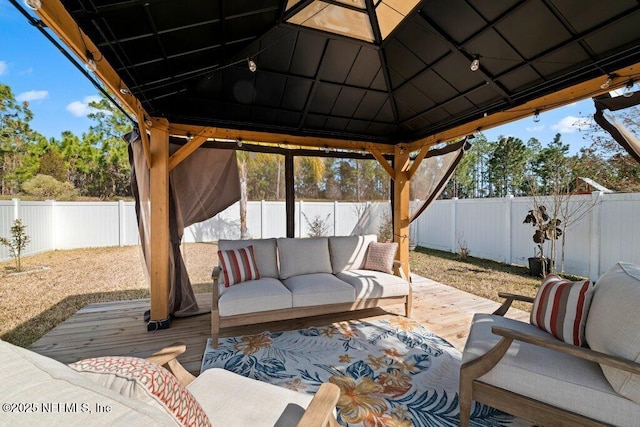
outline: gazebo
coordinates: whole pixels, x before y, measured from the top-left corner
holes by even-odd
[[[497,2],[469,0],[223,0],[206,2],[195,0],[25,0],[40,18],[32,18],[46,35],[55,34],[136,120],[150,173],[151,249],[151,321],[161,321],[169,316],[169,207],[168,173],[207,141],[221,140],[254,142],[276,144],[285,156],[287,183],[287,235],[294,236],[293,152],[288,149],[310,148],[363,153],[377,159],[393,180],[392,196],[394,235],[400,246],[398,257],[408,268],[408,241],[410,180],[431,148],[495,126],[625,86],[631,86],[640,76],[640,5],[636,1],[513,0]],[[170,156],[169,136],[182,137],[183,145]]]

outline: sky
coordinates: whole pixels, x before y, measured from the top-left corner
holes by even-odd
[[[29,101],[29,107],[34,114],[30,127],[49,138],[60,138],[62,132],[68,130],[79,136],[88,131],[91,122],[87,117],[90,111],[89,101],[99,99],[99,92],[85,76],[34,27],[6,0],[0,0],[0,82],[9,86],[18,101]],[[579,127],[574,124],[584,116],[592,116],[595,111],[592,100],[588,99],[558,109],[540,112],[540,122],[535,123],[531,117],[491,129],[483,130],[484,135],[491,141],[497,140],[499,136],[512,136],[520,138],[525,142],[534,136],[544,145],[552,141],[556,133],[561,133],[563,142],[570,145],[570,154],[576,154],[582,146],[589,146],[589,141],[583,139]]]

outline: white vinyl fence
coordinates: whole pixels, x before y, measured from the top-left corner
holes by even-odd
[[[472,256],[527,266],[527,258],[534,256],[533,227],[522,222],[533,204],[531,199],[507,197],[499,199],[460,199],[436,201],[411,227],[412,244],[456,253],[461,242],[469,249]],[[31,239],[25,255],[60,249],[91,247],[137,245],[139,241],[133,202],[27,202],[15,199],[0,202],[0,236],[9,237],[11,224],[16,218],[21,218]],[[618,260],[640,264],[640,193],[628,194],[595,194],[573,197],[571,203],[578,204],[594,200],[598,202],[592,210],[566,232],[566,248],[565,271],[595,280]],[[346,235],[368,233],[377,233],[384,217],[390,215],[390,203],[381,203],[296,202],[296,237],[309,235],[309,224],[317,218],[325,222],[328,235]],[[285,202],[248,201],[247,224],[249,235],[254,238],[284,237],[286,233]],[[238,238],[240,234],[239,204],[236,203],[213,218],[185,229],[183,242],[204,242]],[[7,248],[0,246],[0,262],[10,258]],[[557,264],[559,268],[560,250],[558,246]]]

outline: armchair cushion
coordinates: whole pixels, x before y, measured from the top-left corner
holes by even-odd
[[[555,337],[569,344],[580,346],[585,345],[585,325],[592,295],[593,287],[589,281],[570,282],[555,275],[550,275],[545,278],[536,295],[531,313],[531,323],[546,331]]]
[[[640,266],[627,263],[619,262],[603,275],[596,284],[592,303],[587,321],[586,332],[586,338],[591,349],[624,358],[636,362],[640,362],[640,312],[637,301],[640,301]],[[622,395],[640,404],[640,376],[603,365],[602,370],[605,376],[615,390]]]
[[[186,426],[196,425],[205,427],[211,425],[205,411],[189,391],[180,384],[176,377],[160,366],[140,358],[114,356],[116,357],[100,357],[81,360],[68,366],[94,382],[127,397],[164,409],[169,414],[181,425]]]
[[[225,288],[238,283],[260,279],[260,275],[256,264],[253,245],[249,245],[248,247],[235,249],[222,250],[218,250],[218,255],[224,278]]]
[[[507,352],[494,368],[478,379],[479,381],[576,413],[613,425],[637,425],[638,404],[628,399],[622,398],[616,393],[604,377],[598,364],[563,353],[514,340]],[[512,329],[532,335],[549,337],[548,333],[530,324],[516,320],[488,314],[475,314],[473,320],[468,339],[464,350],[462,362],[467,363],[486,353],[500,341],[501,337],[492,333],[491,327],[498,326]]]
[[[390,274],[393,274],[393,264],[398,247],[398,242],[387,243],[370,242],[368,248],[364,266],[364,269],[368,270],[379,271]]]

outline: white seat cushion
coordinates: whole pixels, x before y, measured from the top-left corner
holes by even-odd
[[[332,272],[336,274],[345,270],[363,269],[363,267],[368,247],[370,242],[377,242],[377,235],[365,235],[363,236],[337,236],[329,237],[329,245],[332,268]]]
[[[332,273],[328,242],[328,238],[324,237],[317,238],[279,238],[277,241],[280,266],[280,279],[286,279],[295,276],[316,273]]]
[[[283,281],[286,287],[291,291],[293,298],[293,307],[300,307],[353,302],[355,299],[355,292],[353,286],[328,273],[317,273],[313,274],[308,274],[292,277]]]
[[[254,247],[254,251],[255,259],[260,277],[265,277],[278,278],[278,269],[276,245],[276,238],[270,239],[259,239],[237,240],[219,240],[218,245],[218,249],[222,251],[232,249],[237,249],[247,247],[251,245]]]
[[[505,355],[497,365],[480,379],[483,382],[607,423],[615,425],[637,425],[637,419],[640,412],[640,405],[617,394],[604,377],[598,364],[551,350],[525,343],[514,341]],[[501,337],[490,332],[493,326],[505,327],[539,336],[551,336],[544,331],[528,323],[489,314],[475,314],[463,355],[463,363],[469,362],[484,354],[499,342]]]
[[[140,426],[144,425],[163,426],[177,426],[177,422],[159,405],[153,406],[134,399],[125,397],[93,382],[62,363],[0,340],[0,405],[22,404],[21,411],[16,405],[15,410],[4,410],[0,416],[0,424],[9,426],[32,426],[36,425],[59,426],[110,426],[121,425]],[[103,408],[103,412],[97,413],[96,408]]]
[[[281,426],[295,426],[312,399],[312,395],[298,392],[256,380],[250,379],[223,369],[213,368],[205,371],[186,387],[201,405],[214,426],[241,427],[262,425]]]
[[[352,270],[340,272],[336,274],[337,277],[353,286],[355,290],[356,299],[366,299],[392,297],[408,295],[410,286],[408,282],[400,277],[383,272],[367,270]]]
[[[283,309],[292,307],[292,297],[291,293],[279,280],[272,278],[261,278],[261,279],[239,283],[230,287],[219,286],[220,292],[220,297],[218,303],[220,316],[226,316],[272,310]]]

